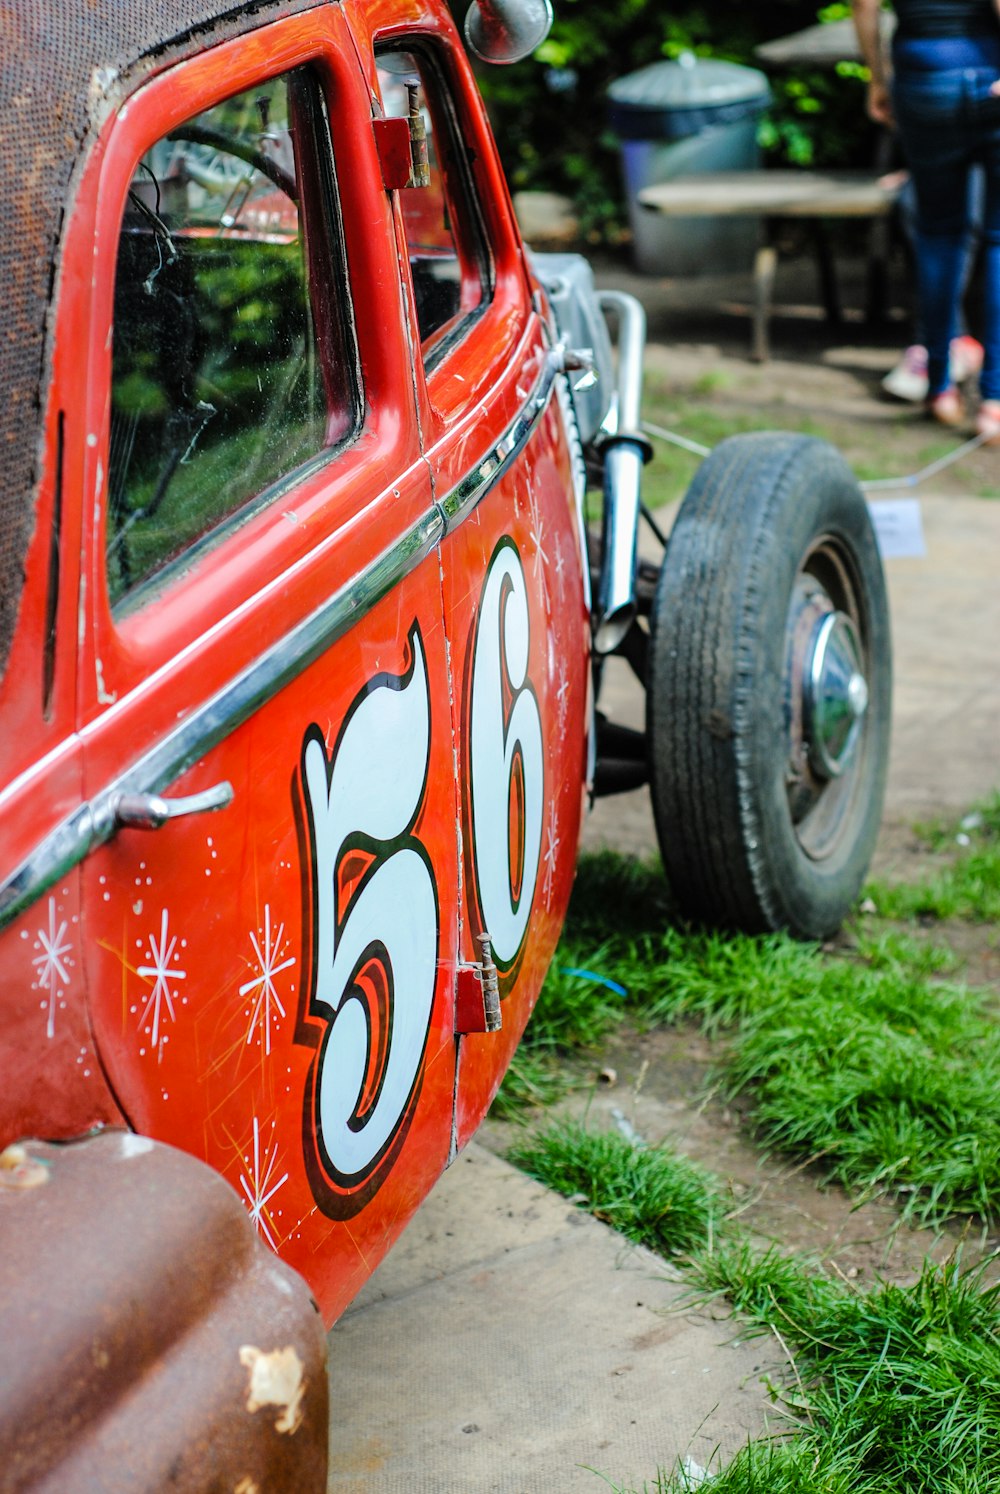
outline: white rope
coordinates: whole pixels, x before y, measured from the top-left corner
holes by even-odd
[[[710,454],[711,449],[672,432],[666,430],[648,421],[643,420],[642,428],[646,433],[694,454],[704,457]]]
[[[859,484],[863,491],[868,492],[897,488],[910,488],[918,485],[970,453],[991,437],[981,434],[961,444],[951,452],[916,472],[902,477],[864,481]]]
[[[863,492],[915,487],[972,452],[989,439],[988,435],[980,434],[962,443],[951,452],[913,473],[902,476],[863,481],[859,484]],[[711,453],[712,449],[644,420],[641,427],[648,434],[703,458]]]

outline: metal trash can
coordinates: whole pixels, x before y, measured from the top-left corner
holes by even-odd
[[[608,91],[610,123],[619,138],[635,265],[641,272],[660,275],[690,276],[746,270],[758,241],[758,223],[725,217],[670,218],[647,211],[637,203],[640,190],[680,176],[717,171],[753,170],[761,161],[756,138],[758,120],[771,100],[766,75],[754,69],[686,54],[676,60],[652,64],[613,82]]]

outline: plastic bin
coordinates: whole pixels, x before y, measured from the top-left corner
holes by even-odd
[[[635,265],[641,272],[669,276],[692,276],[745,270],[752,259],[760,228],[754,221],[715,217],[667,218],[640,208],[637,194],[644,188],[688,174],[755,169],[761,162],[756,137],[758,120],[771,101],[767,77],[755,69],[687,54],[674,61],[655,63],[615,81],[609,88],[610,122],[619,138]]]

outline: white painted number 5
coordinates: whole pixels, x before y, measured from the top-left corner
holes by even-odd
[[[411,631],[412,664],[407,676],[374,679],[352,707],[328,765],[322,737],[310,733],[303,752],[303,773],[315,871],[313,1004],[318,1013],[329,1018],[315,1074],[314,1118],[326,1168],[339,1188],[355,1191],[353,1205],[341,1194],[341,1211],[351,1213],[372,1191],[357,1186],[380,1181],[379,1165],[404,1124],[415,1094],[431,1019],[436,973],[438,918],[434,881],[425,850],[411,833],[425,790],[430,750],[430,710],[426,663],[418,629]],[[341,869],[352,851],[369,865],[341,907]],[[362,980],[365,970],[375,970],[375,979]]]

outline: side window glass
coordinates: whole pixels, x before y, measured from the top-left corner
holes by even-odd
[[[359,426],[360,399],[342,262],[330,146],[322,95],[309,69],[298,69],[204,111],[156,143],[139,162],[130,185],[119,241],[115,287],[106,566],[113,605],[233,515],[254,508],[282,478],[349,439]]]
[[[403,188],[400,192],[420,335],[426,363],[433,365],[463,327],[487,302],[492,288],[491,266],[458,126],[446,88],[428,57],[407,51],[386,49],[378,54],[379,85],[387,117],[409,116],[419,121],[418,132],[426,137],[428,185]]]

